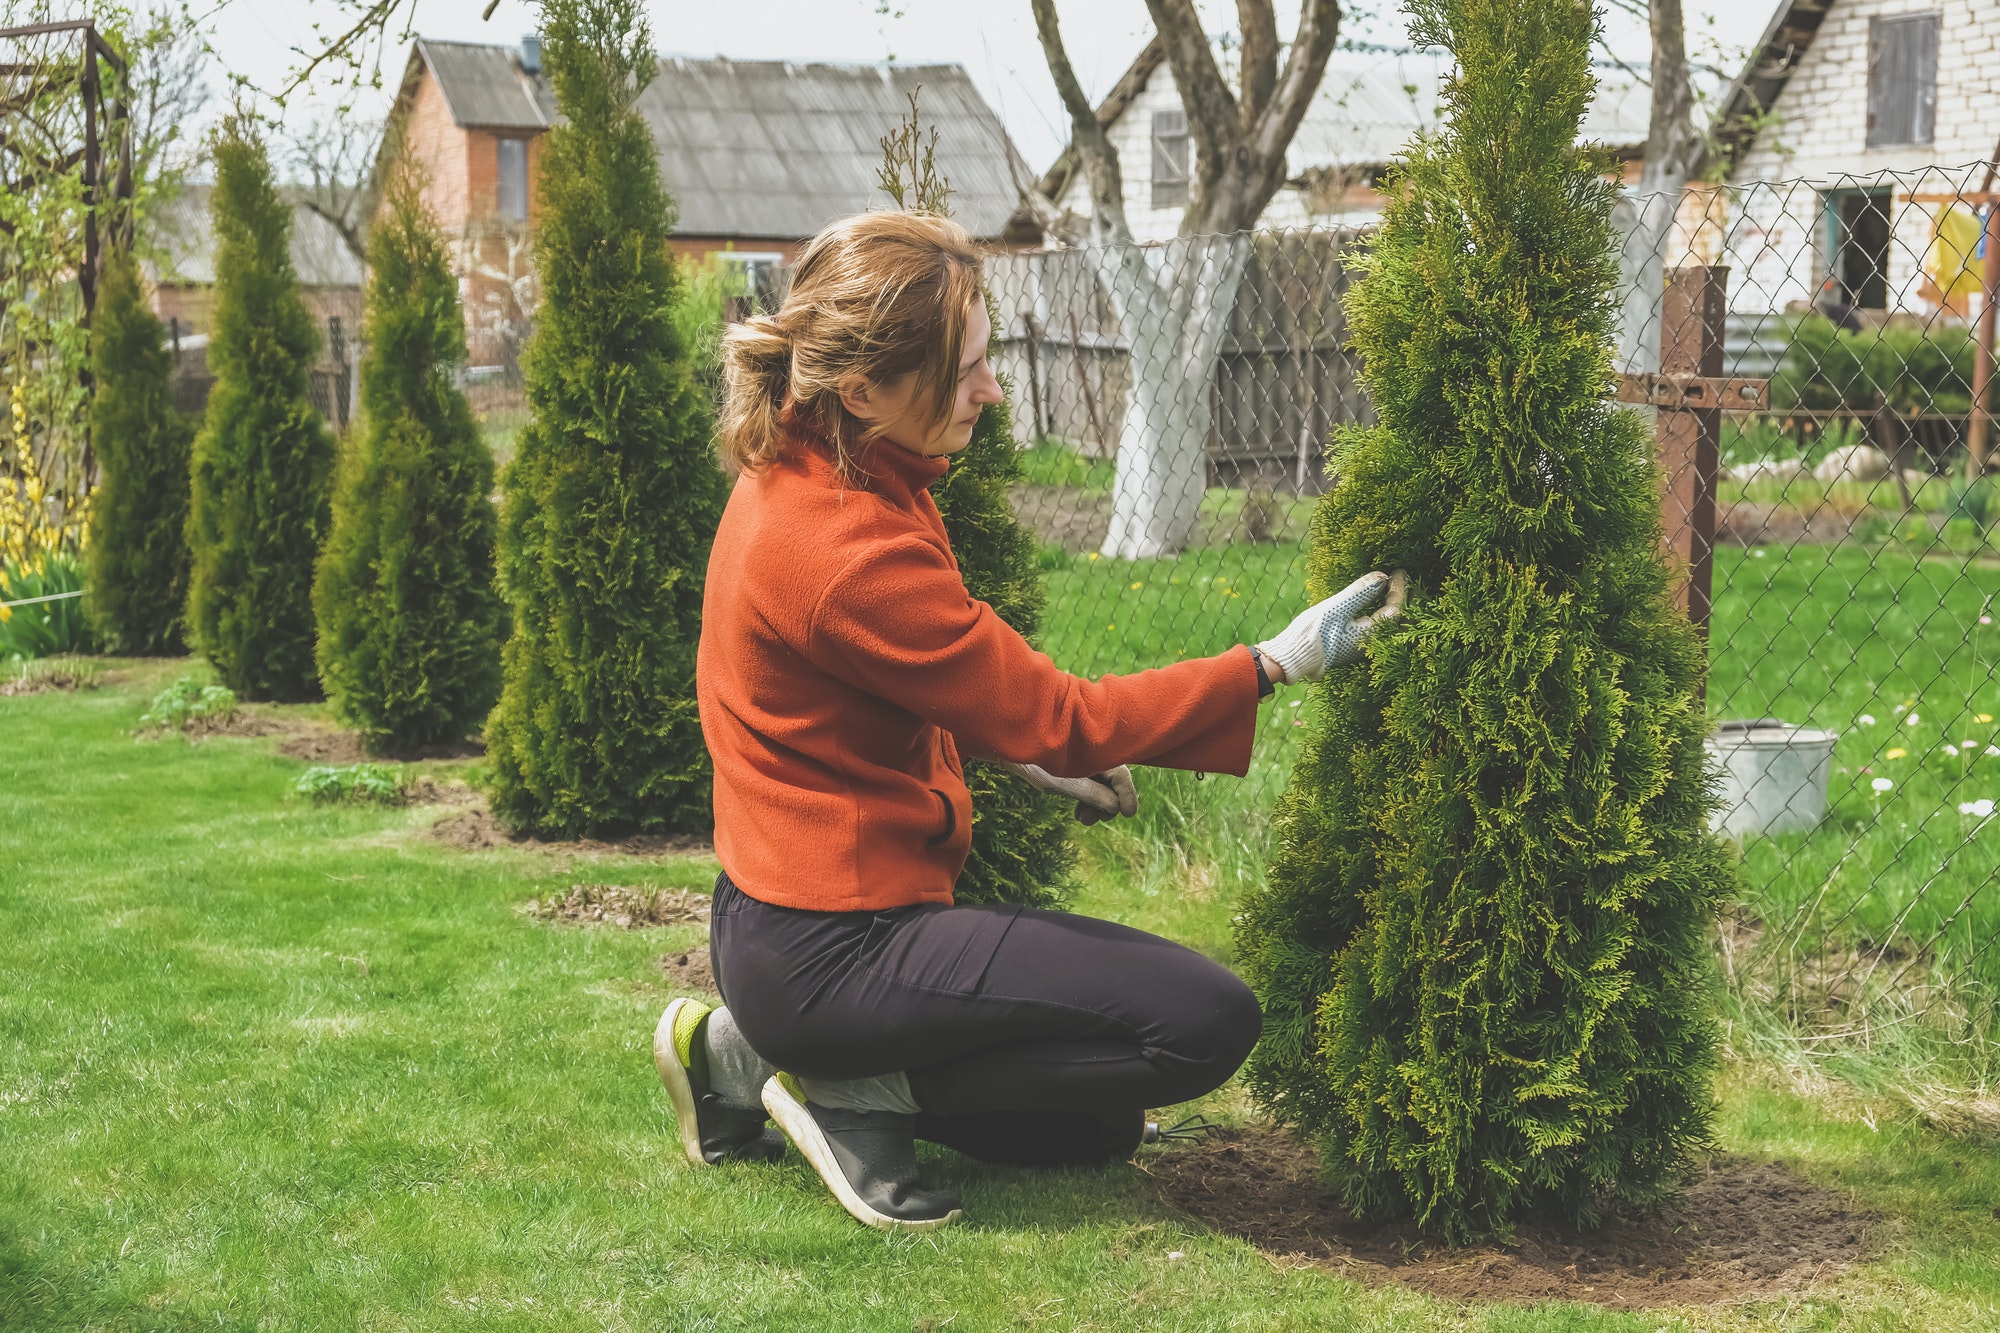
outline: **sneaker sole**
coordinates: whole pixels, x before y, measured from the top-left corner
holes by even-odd
[[[767,1112],[805,1157],[844,1209],[855,1219],[872,1228],[895,1233],[924,1232],[939,1229],[960,1218],[962,1210],[954,1209],[939,1219],[911,1220],[892,1217],[874,1210],[856,1194],[839,1167],[826,1138],[804,1104],[795,1099],[775,1077],[765,1083],[761,1099]]]
[[[691,1083],[674,1047],[673,1032],[675,1021],[683,1006],[699,1002],[683,998],[672,1001],[663,1013],[655,1032],[653,1051],[656,1068],[673,1104],[681,1143],[690,1162],[697,1166],[709,1166],[701,1150],[695,1098]]]

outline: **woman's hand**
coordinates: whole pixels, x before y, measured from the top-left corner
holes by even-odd
[[[1000,766],[1039,789],[1066,796],[1077,801],[1076,818],[1086,826],[1119,815],[1134,816],[1137,809],[1137,793],[1128,766],[1122,765],[1088,778],[1069,779],[1057,777],[1036,765],[1001,762]]]
[[[1360,658],[1362,642],[1378,625],[1400,614],[1407,586],[1407,574],[1399,569],[1392,575],[1376,571],[1360,577],[1341,591],[1302,612],[1284,631],[1255,647],[1280,675],[1273,683],[1295,683],[1319,679],[1330,665],[1345,665]],[[1383,605],[1370,615],[1357,614],[1387,594]]]

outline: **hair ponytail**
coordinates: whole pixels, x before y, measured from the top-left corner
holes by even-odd
[[[874,436],[840,401],[840,383],[856,374],[877,385],[916,375],[915,402],[938,416],[950,411],[971,303],[980,298],[980,250],[960,225],[940,216],[895,212],[865,213],[831,224],[806,246],[780,311],[731,326],[723,337],[724,400],[719,428],[722,458],[731,471],[754,472],[779,460],[802,442],[826,448],[843,474],[859,474],[858,456]]]
[[[755,471],[780,458],[784,451],[784,417],[791,375],[792,342],[777,317],[757,315],[727,328],[722,341],[722,366],[725,391],[719,427],[722,457],[732,472]]]

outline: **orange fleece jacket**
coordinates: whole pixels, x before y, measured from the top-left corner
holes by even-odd
[[[700,717],[714,764],[715,845],[719,862],[742,891],[769,904],[823,911],[877,910],[949,900],[970,846],[972,815],[960,754],[1039,765],[1060,777],[1086,776],[1128,762],[1243,775],[1248,769],[1258,698],[1255,662],[1246,647],[1136,675],[1088,681],[1063,672],[966,591],[929,487],[949,466],[883,442],[873,450],[866,488],[843,482],[822,450],[800,445],[788,460],[738,480],[712,543],[696,672]]]

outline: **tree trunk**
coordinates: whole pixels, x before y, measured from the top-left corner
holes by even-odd
[[[1650,0],[1652,93],[1646,158],[1636,198],[1621,200],[1615,220],[1622,233],[1621,267],[1624,291],[1620,319],[1619,369],[1632,374],[1658,370],[1666,253],[1678,208],[1690,175],[1696,145],[1693,123],[1693,96],[1686,58],[1681,0]]]
[[[1207,483],[1207,443],[1211,430],[1214,369],[1249,255],[1249,237],[1239,234],[1179,238],[1163,247],[1107,246],[1096,251],[1098,279],[1109,294],[1130,354],[1131,387],[1121,428],[1113,492],[1113,517],[1101,554],[1135,560],[1177,553],[1198,538],[1200,509]]]

